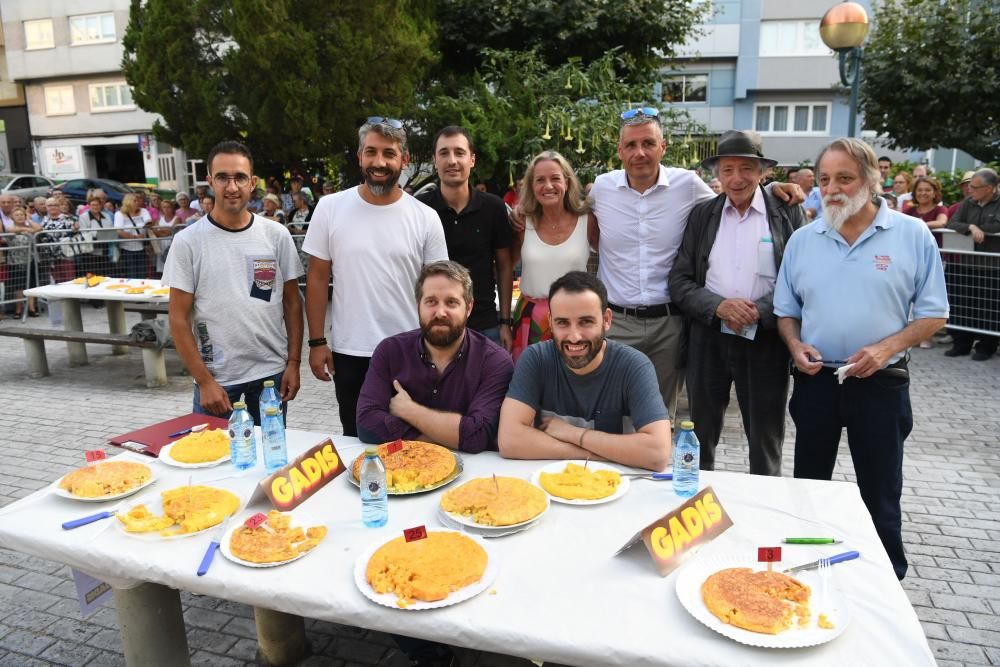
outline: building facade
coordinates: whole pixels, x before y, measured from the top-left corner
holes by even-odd
[[[22,86],[31,134],[31,155],[35,172],[59,180],[88,177],[110,178],[124,182],[148,183],[175,190],[185,167],[183,154],[153,139],[151,129],[158,116],[137,108],[120,67],[123,55],[122,39],[129,19],[129,0],[49,0],[3,0],[0,16],[3,25],[7,77]]]
[[[711,14],[697,35],[679,50],[679,56],[664,72],[662,87],[664,103],[684,109],[715,136],[729,129],[754,129],[762,135],[767,155],[786,167],[814,161],[821,147],[836,137],[847,136],[849,111],[846,94],[841,94],[837,56],[820,39],[819,24],[822,17],[838,0],[713,0]],[[861,137],[870,143],[879,155],[887,155],[895,161],[928,162],[936,170],[972,167],[973,159],[959,151],[937,149],[930,151],[907,152],[888,149],[873,133],[864,131],[863,118],[859,116],[857,124]],[[871,13],[871,1],[858,0]]]

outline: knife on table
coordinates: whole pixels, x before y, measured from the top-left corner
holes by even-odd
[[[621,477],[629,477],[642,478],[654,480],[673,480],[673,473],[652,473],[648,472],[646,473],[622,473]]]
[[[213,561],[215,554],[220,547],[221,541],[226,532],[229,522],[233,515],[232,513],[223,520],[213,537],[205,553],[197,571],[197,576],[204,576],[208,571]]]
[[[70,530],[101,520],[115,516],[116,513],[119,508],[117,507],[112,510],[102,512],[65,522],[61,525],[64,530]]]
[[[820,559],[806,564],[793,567],[782,571],[785,575],[818,568],[821,562],[825,562],[831,565],[859,558],[859,551],[849,551],[826,558]]]

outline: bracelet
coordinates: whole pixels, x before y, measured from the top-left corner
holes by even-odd
[[[514,322],[513,318],[509,317],[505,318],[500,318],[499,320],[499,324],[502,325],[506,325],[510,327],[512,327]]]
[[[327,344],[327,339],[324,337],[319,337],[321,338],[310,339],[309,338],[307,342],[309,347],[312,348],[322,346]]]
[[[577,445],[581,448],[585,448],[583,446],[583,441],[585,436],[589,431],[589,429],[583,429]]]

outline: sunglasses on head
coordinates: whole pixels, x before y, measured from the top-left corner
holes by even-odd
[[[386,125],[395,129],[402,129],[403,125],[401,121],[393,118],[378,116],[372,116],[367,118],[367,124],[372,125]]]
[[[623,112],[620,115],[621,120],[630,120],[637,117],[651,117],[655,118],[659,116],[659,110],[651,107],[637,107],[639,108],[630,109]]]

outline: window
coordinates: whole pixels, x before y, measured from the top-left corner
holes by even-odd
[[[26,50],[54,48],[53,25],[51,19],[41,19],[39,20],[25,21],[24,26]]]
[[[663,101],[669,103],[707,103],[708,74],[679,74],[665,77],[663,83]]]
[[[103,112],[135,109],[130,90],[126,82],[115,82],[103,84],[94,84],[89,86],[90,106],[92,112]]]
[[[803,21],[799,20],[793,21],[765,21],[761,22],[760,45],[760,57],[775,56],[828,56],[833,53],[821,40],[819,32],[819,21],[813,20]]]
[[[73,16],[69,18],[71,45],[81,45],[112,42],[116,40],[116,34],[113,13],[100,14]]]
[[[58,86],[45,86],[44,93],[46,109],[46,115],[70,115],[76,113],[75,106],[73,85],[60,85]]]
[[[828,121],[830,103],[777,103],[755,105],[754,120],[754,129],[761,133],[802,134],[818,134],[825,135],[829,133]]]

